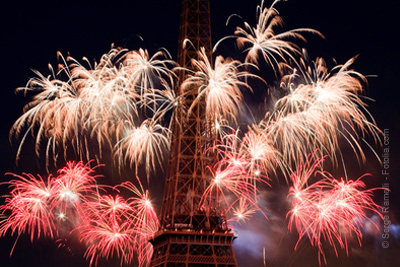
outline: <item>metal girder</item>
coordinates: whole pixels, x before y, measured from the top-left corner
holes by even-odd
[[[194,84],[187,94],[182,94],[182,88],[176,88],[176,92],[181,98],[175,107],[172,124],[172,138],[160,220],[160,228],[151,241],[153,245],[154,251],[150,266],[160,267],[238,267],[232,246],[235,236],[229,228],[225,217],[219,209],[218,203],[212,198],[203,203],[202,195],[213,177],[207,166],[212,166],[217,160],[216,151],[212,149],[215,139],[211,133],[210,122],[206,122],[204,98],[193,104],[193,100],[197,97],[197,88]],[[198,59],[198,52],[203,46],[210,61],[212,52],[211,41],[210,10],[209,0],[182,0],[178,62],[184,68],[191,69],[191,59]],[[179,76],[181,84],[185,77],[186,73],[181,72]]]

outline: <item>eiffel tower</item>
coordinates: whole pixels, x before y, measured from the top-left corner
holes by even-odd
[[[226,219],[215,200],[211,200],[206,203],[201,203],[202,195],[212,177],[206,166],[211,166],[218,160],[215,150],[210,149],[215,139],[205,118],[205,99],[200,100],[193,108],[192,104],[198,90],[190,90],[184,94],[178,86],[175,93],[182,97],[175,108],[173,117],[171,147],[161,213],[159,230],[151,241],[154,249],[150,267],[238,267],[232,246],[235,236],[233,232],[228,228]],[[203,46],[210,60],[212,55],[210,16],[210,0],[182,0],[178,57],[178,63],[183,67],[191,69],[191,59],[198,59],[198,52]],[[185,73],[180,73],[180,81],[184,81]]]

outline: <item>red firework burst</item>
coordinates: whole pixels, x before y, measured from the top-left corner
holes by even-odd
[[[26,232],[30,233],[31,242],[35,237],[39,239],[42,235],[53,237],[55,232],[54,217],[49,205],[50,199],[54,192],[53,188],[49,185],[52,178],[50,175],[46,181],[40,176],[36,177],[30,174],[26,174],[20,175],[12,174],[15,178],[6,183],[11,189],[10,194],[6,199],[4,205],[0,206],[0,210],[1,214],[11,213],[10,214],[7,219],[5,219],[0,227],[0,236],[4,235],[9,229],[12,235],[17,234],[18,236]]]
[[[293,186],[290,188],[288,198],[291,198],[291,209],[286,216],[289,217],[289,230],[291,231],[295,227],[299,235],[295,250],[301,239],[306,236],[312,245],[318,248],[318,255],[320,265],[321,263],[321,256],[326,264],[326,260],[323,247],[323,240],[327,241],[334,249],[337,256],[338,254],[337,247],[344,248],[348,253],[348,246],[347,242],[348,238],[354,236],[361,246],[362,231],[361,230],[365,221],[369,219],[366,214],[368,210],[376,213],[381,216],[378,205],[374,203],[372,196],[373,191],[381,188],[376,188],[364,190],[365,185],[361,180],[365,175],[354,181],[350,180],[348,181],[335,179],[330,173],[322,170],[321,164],[325,158],[318,158],[312,161],[312,156],[309,156],[307,162],[303,165],[298,166],[296,171],[291,176]],[[314,175],[322,178],[314,183],[308,184],[309,178]]]

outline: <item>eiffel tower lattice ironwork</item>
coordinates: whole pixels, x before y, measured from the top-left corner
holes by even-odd
[[[154,251],[150,266],[163,267],[238,267],[232,246],[235,235],[227,226],[226,218],[221,212],[215,200],[211,200],[207,203],[201,203],[202,195],[212,177],[206,166],[210,166],[218,160],[215,150],[209,149],[215,140],[211,132],[211,125],[205,120],[205,103],[204,99],[192,105],[193,101],[197,96],[197,90],[192,88],[184,94],[179,87],[175,92],[181,96],[179,103],[175,108],[173,118],[171,147],[161,213],[160,218],[160,228],[151,241],[153,245]],[[191,69],[191,59],[198,59],[198,52],[203,47],[211,60],[210,0],[182,0],[178,60],[180,66]],[[181,82],[185,74],[181,72]]]

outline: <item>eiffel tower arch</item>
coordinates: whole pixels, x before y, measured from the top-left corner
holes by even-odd
[[[190,94],[184,94],[174,111],[172,130],[171,148],[160,218],[160,228],[151,241],[153,245],[154,250],[150,266],[159,267],[238,267],[232,246],[234,240],[236,236],[228,227],[226,218],[219,209],[218,203],[210,201],[204,205],[200,205],[202,195],[212,177],[206,166],[210,166],[218,160],[215,150],[210,149],[215,139],[205,118],[205,106],[204,99],[200,101],[193,107],[193,100],[197,97],[196,90],[190,90]],[[178,57],[178,63],[183,67],[191,69],[191,59],[198,59],[198,52],[201,48],[205,49],[207,56],[211,59],[212,50],[211,39],[210,12],[210,0],[182,0]],[[182,82],[185,74],[180,72],[180,78]],[[175,93],[182,96],[178,86]],[[190,107],[192,112],[185,113]]]

